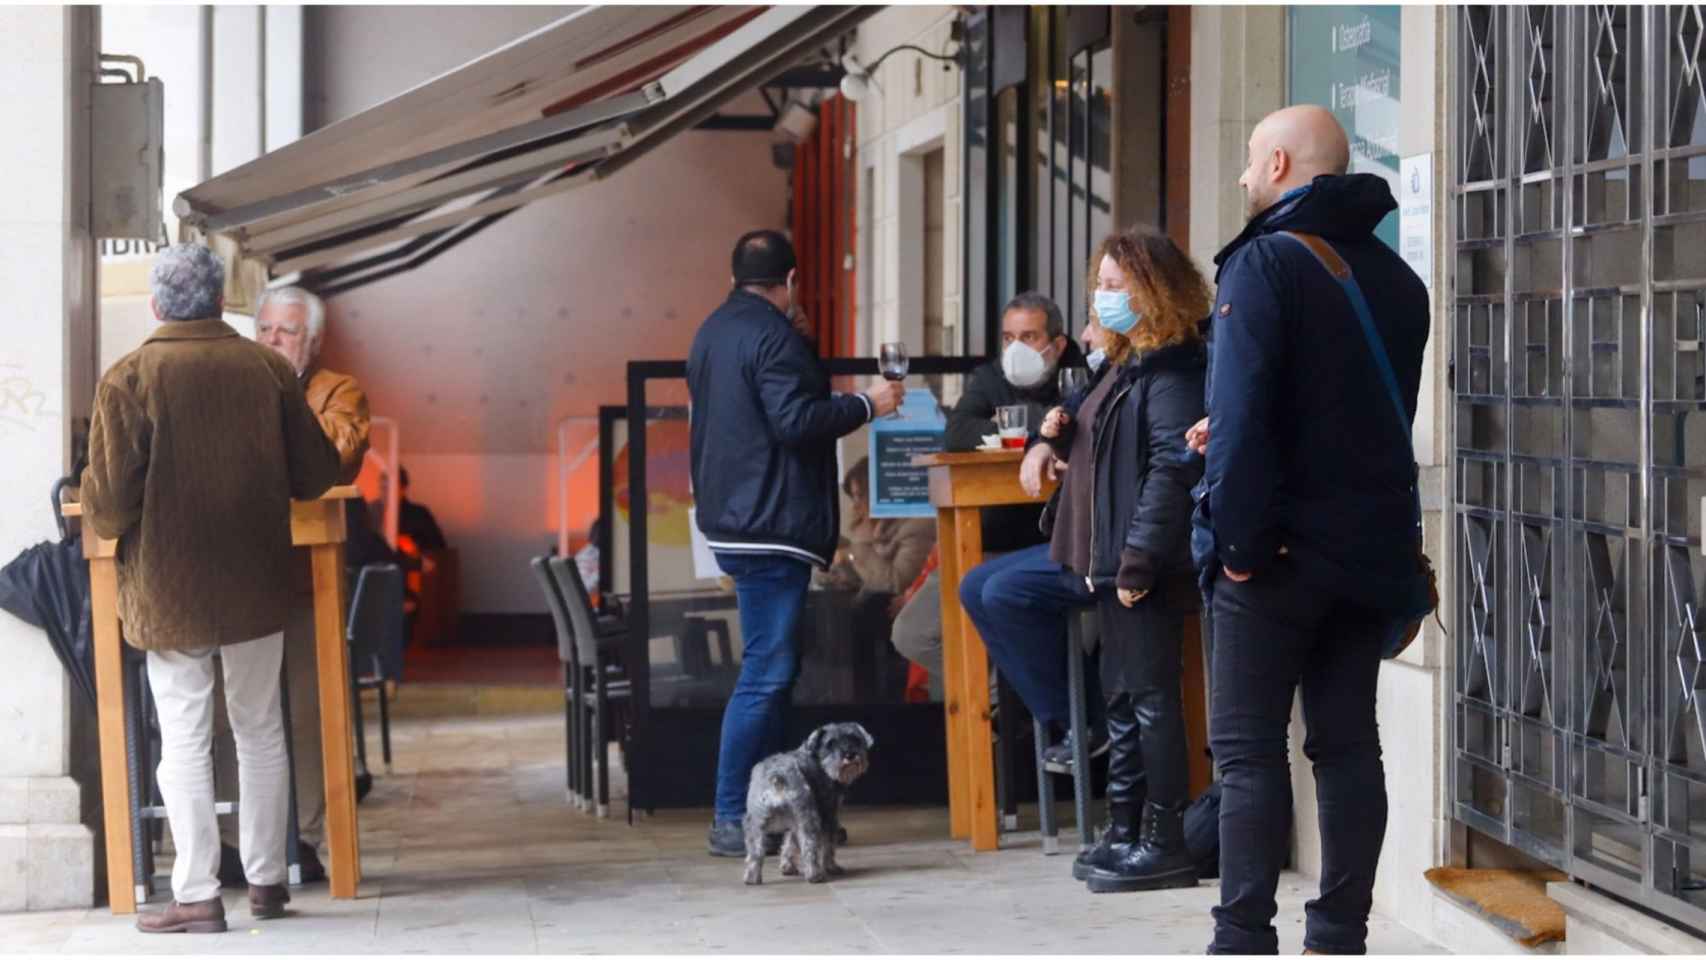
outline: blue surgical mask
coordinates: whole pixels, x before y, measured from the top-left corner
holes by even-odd
[[[1087,364],[1092,373],[1098,370],[1102,366],[1106,359],[1106,351],[1102,349],[1097,349],[1086,356]]]
[[[1140,316],[1131,310],[1129,295],[1123,291],[1096,291],[1094,305],[1099,324],[1107,330],[1122,335],[1128,334],[1138,323]]]

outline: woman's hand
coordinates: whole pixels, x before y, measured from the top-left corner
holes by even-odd
[[[1054,458],[1052,448],[1045,444],[1036,444],[1026,454],[1020,466],[1020,481],[1022,489],[1032,498],[1040,497],[1042,491],[1045,469],[1052,469]]]
[[[1150,593],[1155,581],[1152,562],[1143,552],[1128,546],[1122,549],[1120,556],[1120,566],[1116,576],[1117,598],[1123,606],[1130,608],[1142,600]]]
[[[1055,407],[1047,412],[1039,429],[1039,433],[1043,438],[1052,440],[1057,439],[1062,431],[1071,419],[1063,407]]]
[[[1120,603],[1127,608],[1131,608],[1137,603],[1144,599],[1148,595],[1148,590],[1130,590],[1120,587],[1117,591],[1117,596]]]

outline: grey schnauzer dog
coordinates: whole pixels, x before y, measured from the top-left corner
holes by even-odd
[[[781,854],[781,871],[784,876],[804,874],[808,882],[818,883],[845,872],[835,863],[835,839],[839,823],[839,810],[845,790],[869,769],[868,751],[875,743],[870,734],[858,723],[827,724],[813,732],[799,749],[770,756],[754,767],[751,777],[743,826],[746,849],[745,884],[761,884],[765,833],[785,832]]]

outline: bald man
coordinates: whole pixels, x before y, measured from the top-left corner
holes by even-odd
[[[1361,953],[1386,818],[1385,782],[1375,717],[1382,630],[1414,579],[1419,535],[1414,458],[1409,441],[1430,317],[1427,293],[1419,278],[1373,231],[1397,205],[1384,178],[1350,173],[1347,135],[1327,110],[1304,105],[1265,118],[1250,136],[1247,168],[1240,178],[1250,223],[1219,255],[1207,421],[1192,431],[1191,442],[1207,456],[1205,514],[1200,520],[1213,622],[1211,744],[1221,775],[1221,904],[1215,911],[1214,953],[1269,954],[1277,951],[1275,890],[1287,853],[1292,805],[1286,738],[1294,692],[1301,686],[1309,756],[1317,782],[1323,865],[1320,897],[1306,905],[1306,948],[1321,953]],[[1330,271],[1344,266],[1367,303],[1379,349],[1390,361],[1391,386],[1346,287]]]

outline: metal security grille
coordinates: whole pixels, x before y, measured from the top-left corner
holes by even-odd
[[[1700,6],[1460,7],[1454,11],[1451,103],[1454,237],[1453,466],[1455,603],[1452,804],[1456,819],[1597,885],[1699,928],[1706,928],[1706,653],[1701,633],[1701,501],[1706,492],[1706,326],[1706,116],[1701,57],[1706,21]]]

